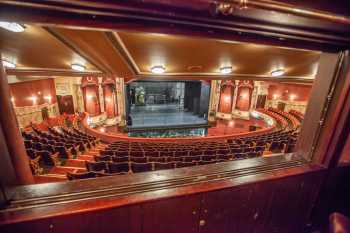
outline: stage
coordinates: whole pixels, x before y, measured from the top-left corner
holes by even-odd
[[[259,129],[255,132],[264,131],[272,128],[264,120],[258,119],[252,119],[248,120],[240,119],[235,119],[230,121],[224,120],[217,120],[216,126],[206,128],[205,135],[200,135],[200,131],[197,136],[203,138],[220,137],[224,137],[230,135],[234,135],[247,134],[251,133],[254,134],[254,132],[249,131],[249,127],[252,125],[256,126]],[[103,128],[105,133],[110,135],[126,137],[133,138],[133,136],[130,136],[130,133],[121,132],[117,126],[104,126],[102,127],[98,127],[97,130]],[[199,127],[195,128],[188,128],[189,130],[193,130],[198,131],[204,128]],[[147,137],[140,134],[138,137]],[[137,135],[138,130],[136,130],[134,135]],[[162,129],[155,128],[155,131]],[[183,136],[176,136],[180,138],[183,138]],[[148,132],[153,131],[149,129]],[[194,135],[192,135],[192,137],[197,137]],[[141,130],[140,132],[142,132],[142,128]],[[173,128],[176,129],[176,127]]]
[[[164,128],[162,127],[171,128],[176,128],[189,126],[193,127],[207,125],[207,119],[204,118],[197,115],[192,112],[187,112],[184,108],[177,104],[151,104],[153,105],[139,106],[132,106],[130,114],[132,121],[132,125],[128,127],[128,131],[132,131],[141,129],[152,128]]]

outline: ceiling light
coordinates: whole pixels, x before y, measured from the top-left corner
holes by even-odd
[[[165,67],[161,66],[154,66],[151,68],[151,72],[155,74],[161,74],[165,72]]]
[[[86,67],[82,65],[78,64],[73,64],[72,63],[71,68],[74,70],[82,72],[85,71]]]
[[[226,66],[228,67],[222,67],[220,68],[220,72],[223,74],[228,74],[232,72],[232,67],[230,66]]]
[[[275,70],[271,72],[271,76],[274,77],[280,76],[284,74],[284,70],[282,69],[278,69],[276,70]]]
[[[25,27],[17,23],[11,22],[0,21],[0,27],[1,27],[7,30],[14,32],[23,32],[25,29]]]
[[[15,68],[16,66],[16,64],[5,60],[2,60],[3,66],[7,68]]]

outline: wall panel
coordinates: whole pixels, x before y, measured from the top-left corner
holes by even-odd
[[[159,201],[143,205],[143,233],[194,233],[198,232],[198,223],[200,207],[200,195],[192,195],[183,197]]]
[[[308,222],[324,176],[324,171],[320,171],[283,178],[270,179],[262,182],[246,184],[214,191],[192,194],[159,200],[155,199],[151,201],[123,207],[106,209],[93,212],[85,212],[72,215],[68,214],[41,220],[34,220],[30,222],[9,225],[4,228],[0,228],[0,232],[25,232],[30,228],[32,233],[51,232],[70,232],[78,233],[83,232],[96,233],[100,232],[107,233],[111,232],[152,233],[232,233],[281,233],[293,233],[302,232]],[[159,196],[157,192],[165,193],[177,192],[176,189],[156,191],[153,196]],[[240,180],[250,179],[260,175],[252,175]],[[213,187],[215,181],[207,185]],[[103,206],[103,200],[98,202]],[[0,213],[0,223],[3,216]],[[63,210],[58,206],[57,211]]]

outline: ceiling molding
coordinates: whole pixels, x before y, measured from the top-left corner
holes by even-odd
[[[302,77],[281,76],[277,77],[266,76],[250,75],[230,74],[232,75],[153,75],[155,74],[149,75],[145,75],[139,74],[141,75],[136,75],[135,79],[142,80],[160,80],[164,81],[169,80],[167,81],[174,80],[225,80],[229,79],[240,80],[245,80],[266,81],[285,82],[302,83],[313,83],[314,79],[306,79]]]
[[[24,77],[48,77],[52,76],[59,77],[72,77],[93,76],[100,76],[98,77],[104,76],[104,74],[98,71],[84,72],[79,72],[71,70],[57,69],[30,69],[26,68],[20,69],[18,68],[14,69],[6,68],[5,70],[7,75],[12,75]]]
[[[43,27],[46,31],[59,41],[65,45],[65,46],[71,50],[76,53],[83,58],[92,65],[98,69],[102,72],[107,73],[112,73],[114,72],[110,70],[104,66],[102,66],[82,50],[73,42],[56,30],[52,28],[44,27]]]
[[[133,59],[126,47],[119,36],[116,32],[105,32],[105,34],[108,39],[113,47],[117,53],[119,53],[122,58],[124,61],[128,66],[131,71],[132,69],[133,74],[136,75],[140,73],[140,70],[137,64]]]

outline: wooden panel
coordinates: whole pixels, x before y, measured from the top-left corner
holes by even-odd
[[[268,175],[269,179],[258,183],[259,175],[251,175],[221,182],[202,182],[200,185],[174,188],[165,188],[160,190],[118,198],[108,198],[93,200],[62,204],[27,209],[0,213],[0,221],[6,219],[11,221],[13,217],[24,218],[28,221],[0,227],[0,232],[23,232],[30,228],[32,233],[41,232],[70,232],[110,232],[114,232],[175,233],[203,233],[220,232],[239,233],[254,232],[258,233],[285,232],[300,232],[309,220],[311,210],[318,194],[319,188],[324,176],[324,171],[301,174],[280,178],[283,171]],[[48,216],[43,220],[31,217],[38,214],[37,210]],[[233,181],[236,185],[232,187],[216,188],[221,183],[227,184]],[[209,190],[215,186],[216,190]],[[52,218],[52,214],[59,215]],[[132,207],[122,206],[126,204]],[[66,208],[73,208],[71,211]]]
[[[320,180],[318,175],[312,175],[308,176],[303,176],[287,178],[282,180],[247,186],[239,189],[230,189],[204,194],[202,205],[201,219],[205,224],[200,227],[200,233],[206,233],[216,232],[227,233],[239,233],[254,232],[258,233],[287,232],[293,233],[300,232],[306,222],[320,185]]]
[[[268,87],[268,94],[267,99],[270,100],[274,100],[274,95],[277,95],[277,99],[280,100],[289,101],[290,99],[290,95],[292,94],[295,96],[294,101],[308,101],[310,94],[312,86],[313,85],[305,85],[289,83],[284,83],[268,82],[269,86]]]
[[[308,126],[302,128],[297,145],[297,151],[300,151],[304,156],[308,158],[313,150],[312,148],[314,140],[317,136],[317,129],[319,128],[323,110],[324,105],[325,106],[334,75],[335,70],[339,56],[338,54],[323,53],[321,56],[317,76],[315,80],[314,84],[311,90],[311,94],[303,123],[304,126]]]
[[[55,84],[54,79],[45,79],[43,80],[39,80],[10,84],[10,88],[11,94],[14,99],[13,102],[16,107],[33,106],[33,101],[29,98],[32,96],[36,96],[37,100],[36,104],[39,105],[47,103],[53,104],[57,102],[56,95]],[[50,96],[51,96],[51,103],[49,103],[48,99],[44,98]]]
[[[60,114],[65,114],[63,113],[70,114],[74,114],[74,108],[73,97],[72,95],[68,95],[64,96],[57,95],[59,111],[60,111]]]
[[[41,233],[45,232],[56,233],[61,233],[65,232],[70,233],[112,233],[118,232],[137,233],[141,232],[141,211],[140,206],[129,206],[131,207],[126,207],[102,211],[88,212],[75,215],[66,215],[54,218],[43,219],[30,222],[26,222],[18,224],[15,226],[0,227],[0,231],[3,233],[26,233],[30,228],[30,232],[35,233]]]
[[[190,196],[186,196],[181,198],[171,199],[156,202],[143,205],[143,232],[146,233],[193,233],[198,232],[198,224],[200,205],[200,195],[192,195]]]

